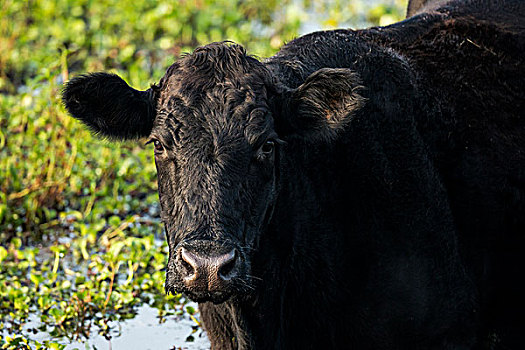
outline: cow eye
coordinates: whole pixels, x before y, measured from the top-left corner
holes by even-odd
[[[153,143],[154,147],[154,150],[155,154],[161,153],[164,149],[164,148],[161,142],[157,140],[153,139],[152,139],[145,144]]]
[[[261,147],[261,152],[266,155],[268,155],[272,153],[274,149],[275,145],[275,142],[272,140],[267,140]]]
[[[154,143],[153,141],[155,151],[162,151],[163,149],[163,147],[159,140],[154,140]]]

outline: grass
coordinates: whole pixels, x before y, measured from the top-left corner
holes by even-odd
[[[138,306],[147,304],[157,309],[160,322],[170,316],[194,310],[184,308],[185,299],[180,295],[165,295],[163,286],[167,247],[163,240],[159,214],[155,168],[151,150],[140,142],[114,144],[96,139],[66,113],[60,101],[61,86],[72,76],[83,72],[104,70],[118,73],[133,86],[144,89],[163,75],[165,69],[181,54],[208,42],[229,39],[245,45],[250,53],[263,57],[271,55],[285,42],[297,36],[308,11],[325,13],[321,23],[328,28],[359,22],[385,23],[402,17],[403,1],[367,8],[361,2],[317,1],[299,3],[294,1],[258,0],[233,1],[225,0],[168,1],[138,0],[131,2],[112,0],[31,0],[27,1],[5,0],[0,3],[0,152],[0,330],[0,349],[63,349],[70,340],[86,340],[95,333],[110,337],[118,322],[135,316]],[[27,329],[26,324],[30,317],[39,320],[39,329]],[[47,332],[51,338],[43,342],[34,340],[33,334]]]

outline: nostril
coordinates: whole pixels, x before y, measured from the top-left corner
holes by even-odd
[[[212,252],[201,252],[207,247],[203,246],[192,247],[182,246],[178,252],[177,263],[179,275],[187,287],[195,289],[204,288],[211,290],[222,288],[228,285],[229,281],[236,277],[239,272],[240,257],[239,253],[236,249],[232,249],[226,253],[224,247],[218,247],[214,249],[207,248]]]
[[[236,250],[232,250],[230,253],[223,256],[223,261],[222,261],[218,271],[219,277],[224,280],[228,280],[232,278],[233,277],[235,273],[234,269],[236,265],[237,261],[237,254]]]
[[[197,268],[195,258],[192,253],[187,251],[184,247],[182,247],[180,257],[181,265],[184,270],[185,274],[185,278],[190,278],[195,277]]]
[[[181,263],[182,267],[187,276],[190,276],[194,274],[195,272],[193,268],[188,262],[183,259],[182,258]]]

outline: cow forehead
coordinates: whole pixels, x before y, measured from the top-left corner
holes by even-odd
[[[248,89],[240,89],[223,82],[202,95],[189,97],[181,95],[179,91],[171,91],[158,105],[157,117],[154,124],[153,133],[161,137],[166,144],[185,153],[188,148],[195,149],[195,148],[208,149],[207,153],[216,153],[221,154],[252,149],[266,136],[273,132],[273,119],[264,101],[260,99],[255,91]]]
[[[202,101],[213,102],[220,106],[231,104],[240,104],[245,100],[253,100],[259,96],[265,99],[265,82],[270,81],[270,73],[261,62],[247,54],[242,46],[224,43],[213,43],[197,49],[191,54],[187,55],[169,67],[165,75],[159,83],[161,92],[160,99],[161,104],[167,104],[175,97],[187,105],[197,109]]]
[[[216,72],[196,70],[191,71],[179,69],[164,77],[162,83],[158,104],[163,108],[172,108],[175,104],[179,104],[189,108],[206,108],[211,105],[215,108],[228,109],[241,106],[255,104],[264,104],[266,99],[266,88],[264,82],[264,78],[257,74],[239,74],[239,76],[216,76]]]
[[[264,132],[272,122],[266,101],[264,90],[254,91],[247,88],[238,88],[226,83],[217,84],[214,88],[200,94],[186,95],[179,90],[171,91],[160,99],[157,105],[157,115],[155,126],[162,127],[193,128],[204,129],[214,133],[225,133],[246,132]]]
[[[205,143],[218,147],[243,141],[251,144],[273,127],[273,121],[268,113],[259,111],[268,111],[266,85],[270,72],[257,60],[247,55],[242,46],[225,43],[215,43],[197,49],[191,54],[174,63],[167,71],[159,84],[160,92],[157,102],[157,117],[154,124],[154,132],[162,132],[178,146],[183,147]]]
[[[191,91],[206,90],[221,82],[229,81],[240,86],[245,86],[254,80],[264,80],[269,73],[263,64],[253,57],[246,54],[245,49],[238,44],[224,43],[214,43],[198,48],[191,54],[186,55],[169,67],[165,75],[161,81],[161,85],[166,85],[173,86],[182,85],[182,89],[186,88]]]

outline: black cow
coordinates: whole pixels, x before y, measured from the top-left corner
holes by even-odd
[[[67,110],[98,134],[113,139],[148,137],[154,145],[162,210],[170,252],[165,290],[183,292],[199,303],[203,324],[215,349],[523,349],[525,326],[525,21],[524,1],[455,1],[388,27],[359,30],[338,30],[313,33],[289,42],[279,53],[262,62],[246,54],[242,47],[231,43],[211,43],[176,61],[158,84],[143,92],[134,90],[116,75],[98,73],[76,77],[67,84],[63,97]]]

